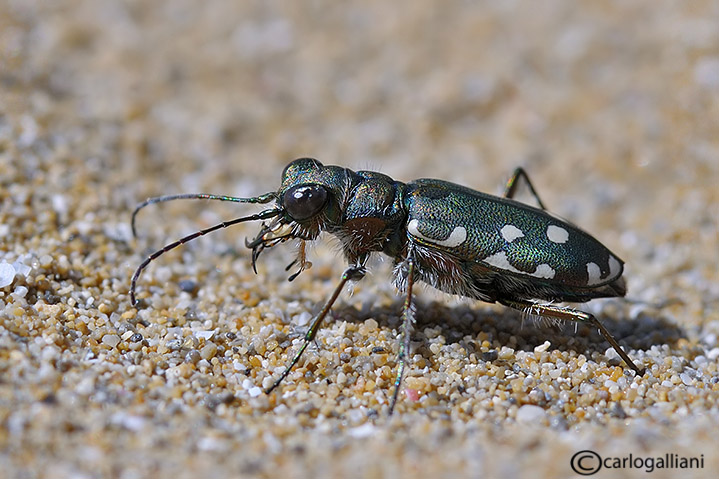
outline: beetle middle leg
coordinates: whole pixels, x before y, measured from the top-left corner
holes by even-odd
[[[406,269],[401,273],[406,276],[405,299],[403,306],[403,315],[402,338],[400,344],[398,356],[398,370],[394,384],[394,390],[390,404],[389,411],[389,415],[392,414],[397,401],[406,365],[410,350],[412,324],[414,320],[414,307],[412,304],[412,291],[414,280],[414,259],[412,254],[410,253],[402,266]]]
[[[588,324],[597,328],[604,338],[608,341],[625,363],[639,375],[644,375],[645,370],[638,367],[620,346],[616,340],[602,324],[591,314],[581,311],[549,305],[543,305],[525,301],[504,300],[500,300],[500,303],[511,308],[545,317],[563,320],[569,320]]]
[[[309,345],[314,339],[320,327],[323,320],[327,315],[337,298],[348,281],[357,281],[363,278],[366,273],[366,269],[364,265],[352,265],[346,269],[342,275],[339,283],[333,293],[324,306],[312,322],[306,334],[305,334],[303,343],[290,362],[277,380],[268,388],[264,392],[268,394],[274,390],[289,374],[293,368],[298,362],[301,356]]]
[[[543,210],[547,209],[539,197],[531,182],[527,173],[522,167],[517,167],[508,181],[505,187],[505,191],[503,197],[511,199],[513,198],[519,183],[520,177],[524,179],[532,194],[535,198],[540,208]]]

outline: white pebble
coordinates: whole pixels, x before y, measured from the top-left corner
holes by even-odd
[[[551,345],[551,342],[547,340],[543,344],[538,346],[534,348],[534,352],[537,353],[541,353],[547,351]]]
[[[197,443],[198,450],[205,451],[224,451],[227,447],[227,443],[223,441],[219,438],[213,437],[202,437]]]
[[[75,389],[78,394],[83,395],[88,395],[92,393],[94,389],[95,379],[92,377],[85,377],[78,383]]]
[[[270,388],[274,383],[274,378],[271,376],[266,376],[262,381],[262,387],[266,390]]]
[[[25,286],[19,286],[14,290],[13,295],[19,298],[24,298],[27,294],[29,289]]]
[[[509,359],[513,357],[514,355],[514,349],[504,346],[503,346],[499,352],[498,357],[500,359]]]
[[[0,288],[10,285],[13,281],[16,273],[15,269],[12,265],[8,263],[3,261],[0,265]]]
[[[353,409],[348,412],[347,416],[348,418],[351,423],[358,423],[364,421],[366,415],[362,410],[358,409]]]
[[[534,405],[528,405],[528,404],[520,407],[517,412],[516,418],[517,422],[526,424],[539,422],[546,418],[546,411],[542,408],[538,406]]]
[[[66,196],[59,194],[57,194],[52,196],[52,206],[54,211],[60,215],[68,214],[68,202]]]
[[[39,258],[39,263],[41,267],[46,268],[50,267],[52,265],[53,261],[53,257],[47,254],[45,254]]]
[[[210,339],[214,335],[214,331],[198,331],[194,333],[197,338],[205,339],[206,341]]]
[[[201,359],[196,365],[197,368],[201,370],[204,368],[208,368],[212,365],[205,359]]]
[[[13,264],[13,266],[17,274],[21,276],[27,276],[30,272],[32,269],[31,267],[21,262],[17,261]]]
[[[102,337],[102,342],[107,345],[113,348],[118,345],[121,340],[119,336],[115,334],[107,334]]]
[[[373,435],[376,429],[374,425],[370,423],[365,423],[365,424],[349,429],[348,433],[351,437],[359,439],[368,437]]]
[[[301,312],[295,319],[295,323],[299,326],[305,326],[309,323],[312,318],[312,315],[308,312]]]
[[[248,390],[248,395],[249,393],[250,397],[256,397],[262,394],[262,389],[259,387],[253,387]]]
[[[683,383],[684,384],[688,386],[692,385],[693,384],[693,380],[691,376],[690,375],[686,373],[682,373],[681,375],[680,373],[680,378]]]
[[[137,432],[143,429],[147,421],[144,417],[138,415],[134,415],[124,412],[118,412],[113,415],[109,420],[114,424],[119,425],[131,431]]]

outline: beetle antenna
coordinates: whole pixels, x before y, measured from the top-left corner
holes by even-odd
[[[267,219],[279,215],[282,211],[279,209],[269,209],[253,215],[238,218],[217,224],[211,227],[195,232],[167,245],[148,256],[138,267],[132,275],[130,292],[131,302],[132,306],[137,306],[137,301],[135,293],[136,285],[138,279],[143,270],[154,260],[163,254],[182,245],[199,237],[215,231],[224,228],[243,222]],[[160,197],[164,199],[169,197]]]
[[[168,195],[149,198],[138,205],[132,213],[131,224],[133,237],[137,237],[136,226],[136,217],[140,210],[149,205],[157,203],[177,200],[182,199],[200,199],[224,201],[240,203],[246,203],[265,204],[276,198],[275,193],[270,192],[256,197],[246,198],[222,195],[206,194],[202,193],[196,194],[186,194]]]

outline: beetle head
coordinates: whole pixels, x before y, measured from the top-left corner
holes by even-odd
[[[350,174],[347,169],[335,166],[325,166],[313,158],[300,158],[287,165],[283,171],[281,186],[275,194],[277,215],[270,222],[263,222],[261,230],[252,241],[246,241],[246,246],[253,251],[252,258],[253,268],[258,257],[264,249],[291,239],[312,240],[316,239],[322,231],[330,230],[341,222],[342,208],[350,182]]]

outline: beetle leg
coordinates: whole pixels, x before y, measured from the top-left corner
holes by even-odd
[[[338,284],[333,293],[322,309],[312,322],[306,334],[305,334],[303,343],[281,375],[270,387],[265,390],[265,393],[269,394],[288,376],[292,369],[298,362],[301,356],[309,345],[314,339],[319,329],[323,319],[325,318],[345,285],[349,280],[357,281],[363,278],[366,273],[365,265],[352,265],[345,270],[341,277],[340,283]]]
[[[543,305],[524,301],[504,300],[500,300],[501,304],[515,309],[544,317],[575,321],[588,324],[597,328],[602,335],[610,344],[629,367],[635,371],[638,375],[643,376],[646,370],[638,367],[620,346],[616,340],[602,324],[591,314],[581,311],[549,305]]]
[[[414,271],[414,260],[411,252],[405,261],[407,279],[406,282],[406,294],[403,309],[403,317],[402,336],[398,356],[398,370],[394,384],[394,390],[390,404],[389,415],[392,414],[397,401],[406,365],[410,350],[410,341],[412,325],[414,321],[414,314],[415,310],[412,304],[412,289],[414,281],[413,275]]]
[[[308,269],[312,267],[312,263],[306,259],[306,240],[300,240],[297,254],[297,258],[290,263],[285,269],[285,271],[289,271],[295,264],[299,263],[299,270],[289,276],[288,281],[293,281],[299,274]]]
[[[521,167],[517,167],[514,171],[512,177],[508,181],[505,187],[505,191],[503,197],[511,199],[513,198],[517,188],[520,177],[524,178],[525,181],[536,200],[540,208],[543,210],[547,209],[542,202],[532,184],[526,171]]]

